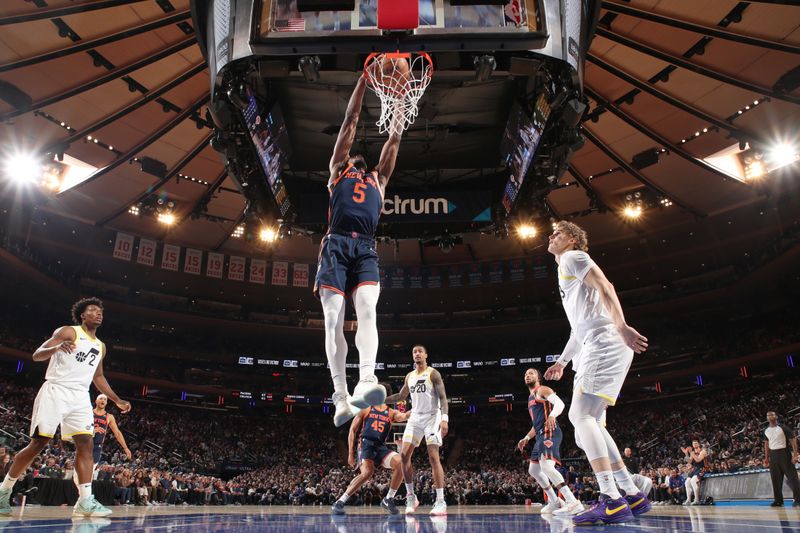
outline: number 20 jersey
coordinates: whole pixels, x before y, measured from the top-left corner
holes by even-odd
[[[438,395],[435,390],[432,382],[431,375],[434,368],[428,367],[423,372],[419,373],[415,370],[408,374],[407,381],[410,393],[412,406],[412,411],[410,419],[414,421],[424,419],[437,414],[440,407]]]
[[[71,326],[75,334],[75,349],[70,353],[60,350],[51,356],[45,377],[47,381],[73,390],[88,391],[93,379],[97,367],[101,361],[103,353],[102,343],[99,338],[93,338],[80,326]]]

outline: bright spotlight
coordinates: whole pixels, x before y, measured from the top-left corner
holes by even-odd
[[[278,237],[278,233],[272,228],[267,227],[262,229],[259,234],[260,241],[271,243],[275,241]]]
[[[631,219],[638,219],[642,214],[642,210],[641,206],[628,206],[624,208],[623,213],[624,216]]]
[[[769,150],[767,157],[770,163],[771,169],[775,169],[792,164],[800,158],[799,150],[795,147],[786,143],[780,143]]]
[[[171,213],[161,213],[160,215],[159,213],[157,218],[159,222],[168,226],[174,224],[176,220],[176,216]]]
[[[9,179],[17,183],[26,185],[30,184],[34,184],[40,181],[42,177],[42,165],[36,158],[28,154],[15,154],[8,159],[5,166],[5,171]]]
[[[746,165],[744,171],[746,180],[757,179],[763,177],[767,172],[766,166],[764,164],[761,159],[754,159]]]
[[[516,231],[517,235],[520,239],[530,239],[536,236],[537,232],[536,227],[528,224],[521,224],[516,227]]]

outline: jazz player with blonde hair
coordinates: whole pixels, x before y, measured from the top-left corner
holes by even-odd
[[[575,428],[576,441],[586,454],[596,476],[601,494],[598,503],[588,510],[573,517],[573,522],[578,525],[609,524],[628,521],[650,509],[651,505],[633,482],[616,444],[602,422],[606,407],[615,403],[630,367],[634,353],[641,353],[647,349],[647,339],[627,323],[614,287],[587,253],[588,243],[586,232],[574,223],[563,221],[557,223],[549,238],[548,251],[553,254],[558,265],[558,283],[563,306],[572,329],[568,343],[559,358],[545,373],[545,379],[559,380],[567,364],[572,363],[575,374],[572,400],[568,416]],[[616,485],[626,493],[624,498]]]
[[[33,361],[49,361],[44,383],[40,389],[34,402],[30,432],[31,442],[17,454],[0,487],[0,515],[11,515],[10,496],[14,484],[32,462],[44,450],[60,425],[62,440],[75,442],[76,450],[75,470],[79,481],[79,498],[72,515],[89,517],[110,515],[112,511],[99,503],[92,494],[92,457],[94,422],[89,389],[92,383],[119,407],[123,414],[131,410],[131,404],[119,398],[109,385],[103,373],[103,360],[106,354],[105,344],[95,335],[103,320],[103,304],[98,298],[84,298],[75,303],[71,309],[72,317],[76,325],[59,327],[32,355]]]
[[[392,404],[411,396],[412,412],[403,434],[401,454],[403,462],[403,472],[407,491],[406,514],[413,514],[420,503],[414,492],[412,459],[413,450],[425,439],[436,493],[436,500],[430,514],[435,516],[448,514],[444,494],[444,473],[439,452],[449,428],[449,408],[444,385],[440,372],[427,364],[428,355],[425,346],[417,344],[412,349],[412,353],[415,369],[406,375],[403,386],[399,393],[386,398],[386,404]]]

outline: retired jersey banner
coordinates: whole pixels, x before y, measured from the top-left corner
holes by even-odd
[[[483,264],[479,263],[474,263],[469,265],[468,270],[468,277],[470,286],[476,286],[480,285],[484,283],[483,274]]]
[[[212,252],[209,252],[207,265],[206,272],[206,276],[208,277],[220,279],[222,278],[224,259],[224,254]]]
[[[461,265],[451,265],[448,270],[448,287],[461,287],[463,284],[463,273]]]
[[[513,282],[524,281],[525,277],[525,262],[521,259],[514,259],[510,261],[510,280]]]
[[[394,267],[391,272],[390,288],[397,289],[407,288],[405,277],[405,270],[401,267]]]
[[[261,284],[265,284],[266,276],[266,261],[257,259],[251,259],[250,266],[249,282]]]
[[[493,284],[502,283],[504,280],[504,267],[502,262],[497,261],[491,263],[489,269],[489,283]]]
[[[300,263],[294,263],[293,266],[293,272],[292,287],[309,287],[309,268],[308,264]]]
[[[137,257],[137,263],[152,267],[154,265],[157,246],[156,241],[148,239],[141,238],[139,242],[139,247]]]
[[[178,271],[179,267],[180,247],[175,245],[165,244],[163,250],[161,268],[164,269],[174,271]]]
[[[230,258],[228,270],[228,279],[238,281],[244,281],[245,271],[245,258],[240,256],[231,256]]]
[[[113,252],[113,258],[129,261],[131,260],[132,256],[134,238],[132,235],[118,232]]]
[[[201,275],[202,251],[195,249],[187,248],[184,263],[184,272],[195,275]]]
[[[531,259],[533,274],[534,279],[546,279],[549,275],[549,266],[551,263],[547,260],[547,256],[538,256]]]
[[[288,262],[277,261],[273,262],[272,273],[272,280],[270,284],[280,286],[288,286]]]
[[[408,269],[408,278],[409,288],[415,289],[419,289],[423,287],[423,279],[422,268],[415,266]]]
[[[433,266],[426,268],[423,272],[424,280],[424,284],[425,288],[442,288],[442,272],[440,267]]]

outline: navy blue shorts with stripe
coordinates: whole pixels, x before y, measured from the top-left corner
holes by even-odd
[[[100,461],[102,457],[102,445],[94,444],[93,449],[93,463],[97,465]]]
[[[530,461],[536,461],[548,459],[553,460],[560,463],[560,446],[562,441],[563,435],[559,426],[552,432],[546,431],[538,432],[531,453]]]
[[[343,295],[348,295],[361,284],[378,284],[380,280],[378,257],[374,239],[355,234],[351,235],[343,235],[335,233],[330,233],[324,236],[321,244],[318,267],[314,285],[314,293],[318,298],[320,289],[325,288],[339,293]]]
[[[378,442],[368,439],[361,439],[361,444],[359,454],[360,461],[367,460],[371,460],[376,465],[382,465],[387,456],[393,453],[384,443]]]

